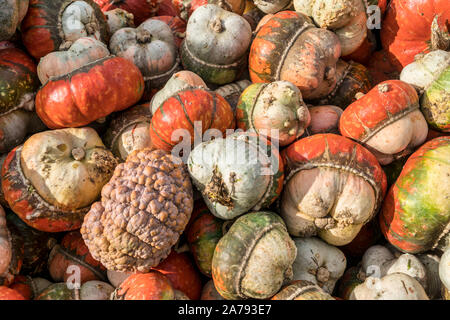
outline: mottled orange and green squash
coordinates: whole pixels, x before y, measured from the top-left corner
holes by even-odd
[[[157,271],[151,271],[148,273],[138,274],[134,274],[128,277],[114,292],[111,297],[111,300],[174,300],[175,296],[174,288],[172,286],[169,279],[164,275]]]
[[[438,137],[426,143],[410,156],[397,180],[386,195],[379,217],[381,231],[389,242],[401,251],[411,253],[419,253],[434,249],[447,241],[449,231],[450,215],[450,179],[450,137]]]

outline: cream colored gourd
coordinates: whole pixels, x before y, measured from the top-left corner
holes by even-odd
[[[406,274],[402,273],[393,273],[387,275],[382,278],[369,277],[361,284],[355,287],[350,296],[350,300],[429,300],[429,299],[425,291],[418,281]]]
[[[254,0],[253,2],[258,9],[267,14],[272,14],[276,13],[280,11],[286,10],[291,6],[292,2],[292,0],[268,0],[270,1],[264,0]]]
[[[363,42],[367,35],[367,29],[366,25],[367,19],[363,0],[293,0],[295,10],[311,17],[317,25],[322,28],[326,28],[334,31],[339,38],[341,45],[342,56],[348,55],[356,50]]]
[[[38,77],[42,84],[44,84],[52,77],[58,77],[71,72],[85,65],[102,58],[106,57],[110,54],[106,45],[102,42],[89,37],[83,37],[76,40],[67,51],[56,51],[48,54],[40,59],[37,69]]]
[[[122,57],[134,63],[139,69],[144,77],[147,86],[157,87],[163,85],[175,71],[179,64],[178,53],[175,43],[174,36],[169,26],[162,21],[152,19],[148,19],[136,28],[122,28],[112,35],[109,45],[112,54]]]
[[[447,249],[443,254],[440,261],[439,266],[439,276],[448,293],[449,290],[450,292],[450,248],[447,248]]]
[[[93,203],[99,196],[103,185],[107,183],[112,174],[113,168],[118,163],[110,151],[106,149],[96,131],[90,128],[69,128],[66,129],[47,131],[33,135],[24,143],[21,153],[21,165],[24,175],[31,183],[34,188],[45,201],[59,208],[65,208],[72,210],[83,208]]]
[[[297,172],[289,179],[284,188],[281,201],[281,215],[286,222],[290,234],[294,236],[307,237],[317,234],[328,243],[336,246],[345,245],[352,241],[363,226],[373,214],[376,204],[374,189],[364,178],[349,172],[331,168],[320,167]],[[302,212],[297,208],[302,207]],[[325,218],[328,214],[331,218]]]
[[[66,7],[62,14],[61,21],[62,32],[63,32],[65,41],[59,49],[64,50],[68,48],[77,40],[82,37],[92,37],[96,39],[101,39],[101,35],[96,18],[94,9],[91,5],[84,1],[74,1]]]
[[[111,35],[113,34],[120,29],[127,27],[135,28],[134,27],[134,18],[133,14],[119,8],[116,8],[116,9],[104,12],[104,13],[106,17],[109,28],[110,33]]]
[[[450,66],[450,52],[442,50],[436,50],[424,55],[417,56],[415,61],[409,64],[403,68],[400,74],[400,80],[409,83],[422,92],[428,88],[444,70]]]
[[[297,248],[297,255],[293,265],[293,280],[306,280],[318,285],[328,293],[332,293],[338,279],[343,275],[346,268],[346,258],[342,251],[335,247],[327,244],[327,243],[315,237],[309,238],[295,238],[293,239]]]

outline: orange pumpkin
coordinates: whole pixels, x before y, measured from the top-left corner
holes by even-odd
[[[5,286],[0,286],[0,300],[26,300],[20,293],[13,289],[11,289]]]
[[[277,13],[266,21],[264,18],[260,21],[261,27],[257,33],[251,45],[249,59],[249,71],[252,82],[271,82],[279,80],[285,80],[291,82],[297,86],[305,99],[316,99],[325,97],[336,87],[336,64],[341,53],[341,46],[338,38],[333,32],[315,27],[310,18],[300,13],[292,11],[283,11]]]
[[[149,273],[139,274],[134,274],[128,277],[113,293],[111,299],[114,300],[174,300],[175,296],[174,290],[168,278],[158,271],[150,271]]]
[[[195,135],[202,134],[209,129],[216,129],[225,134],[226,129],[235,129],[235,120],[231,107],[225,99],[218,94],[209,90],[199,89],[187,89],[178,92],[164,101],[153,115],[150,130],[150,136],[154,147],[160,149],[171,151],[173,147],[179,143],[183,138],[187,138],[193,146]],[[179,136],[175,131],[182,129],[187,130],[182,134],[189,133],[190,137]],[[194,133],[195,126],[195,122],[199,122],[201,132]]]
[[[50,79],[38,92],[36,96],[36,111],[38,115],[47,126],[52,129],[84,126],[113,112],[124,110],[139,101],[143,93],[144,81],[141,72],[132,62],[120,57],[109,56],[90,63],[69,73]]]

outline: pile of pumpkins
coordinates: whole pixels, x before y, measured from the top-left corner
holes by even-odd
[[[261,299],[284,300],[407,300],[450,299],[450,2],[446,0],[224,0],[8,0],[0,2],[0,300],[212,300]]]

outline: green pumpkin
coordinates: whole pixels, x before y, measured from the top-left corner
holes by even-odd
[[[290,237],[284,222],[278,214],[266,211],[248,213],[238,218],[216,246],[212,262],[212,275],[215,287],[221,296],[228,300],[245,299],[266,299],[275,295],[286,281],[291,281],[293,274],[292,265],[298,253],[294,242]]]

